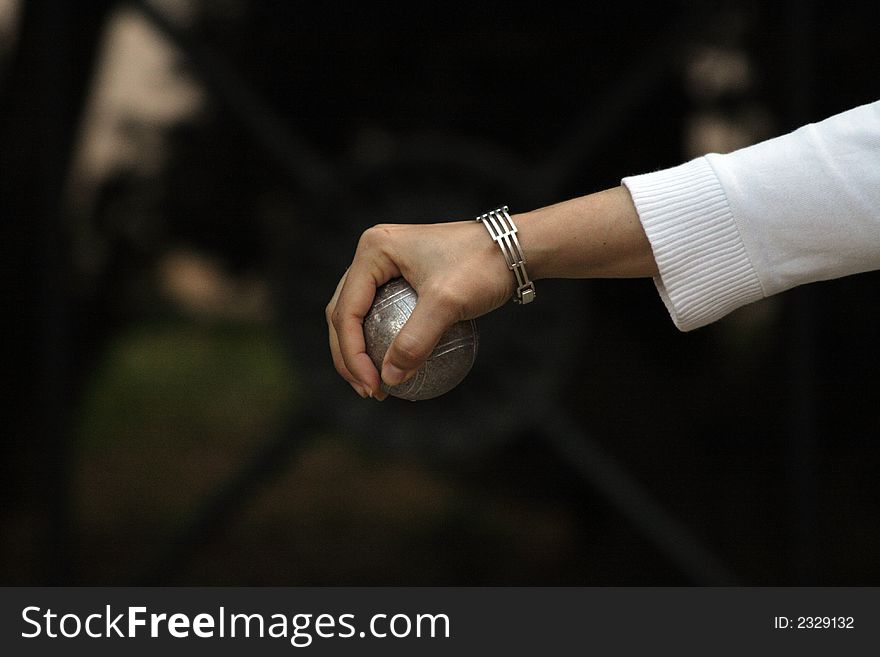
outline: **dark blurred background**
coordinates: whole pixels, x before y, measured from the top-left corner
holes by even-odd
[[[669,166],[706,152],[732,150],[880,97],[877,12],[865,3],[757,2],[582,3],[566,10],[543,4],[312,3],[233,0],[71,1],[0,0],[0,216],[3,225],[5,418],[0,446],[0,584],[630,585],[779,584],[876,585],[880,582],[880,418],[877,380],[880,277],[873,273],[803,288],[739,310],[721,322],[688,335],[676,332],[650,281],[541,282],[538,304],[500,310],[482,321],[481,354],[469,378],[448,396],[424,403],[361,401],[331,368],[322,313],[363,229],[377,222],[465,219],[505,202],[518,212],[616,185],[621,177]]]

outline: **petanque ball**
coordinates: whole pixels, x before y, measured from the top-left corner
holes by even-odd
[[[439,396],[451,390],[464,379],[474,364],[477,353],[479,337],[475,320],[468,320],[457,323],[444,333],[428,359],[409,380],[397,386],[384,389],[392,396],[412,401],[424,400]],[[378,288],[371,308],[365,317],[363,327],[367,352],[376,368],[380,371],[386,351],[411,314],[418,300],[417,292],[402,278],[396,278]]]

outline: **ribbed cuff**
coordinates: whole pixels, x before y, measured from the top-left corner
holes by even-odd
[[[707,158],[701,157],[680,166],[652,173],[624,178],[622,182],[629,190],[652,248],[659,271],[655,284],[676,326],[684,332],[716,321],[736,308],[764,297],[762,286],[746,250],[725,194]]]

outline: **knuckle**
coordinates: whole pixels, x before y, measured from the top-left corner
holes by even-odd
[[[334,328],[339,329],[342,327],[343,321],[343,315],[338,307],[336,307],[331,311],[329,316],[330,322]]]
[[[360,250],[367,250],[376,248],[382,244],[388,237],[390,227],[386,224],[377,224],[365,230],[361,235],[358,244]]]
[[[413,337],[405,333],[400,333],[397,338],[395,348],[395,360],[401,361],[398,364],[407,365],[413,365],[425,359],[429,353],[425,346],[421,344]]]
[[[352,377],[348,369],[344,363],[340,358],[336,358],[333,363],[337,374],[347,381],[351,381]]]
[[[459,316],[464,306],[465,299],[460,292],[460,288],[456,286],[443,283],[438,283],[431,286],[428,291],[428,295],[432,301],[444,315],[455,317]]]

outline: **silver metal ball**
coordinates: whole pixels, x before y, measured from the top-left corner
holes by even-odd
[[[384,388],[390,395],[403,399],[415,401],[433,398],[448,392],[464,379],[472,367],[477,354],[479,337],[475,320],[468,320],[457,323],[444,333],[428,359],[409,380],[397,386]],[[417,292],[402,277],[390,281],[378,288],[371,308],[365,317],[363,327],[367,353],[376,367],[380,371],[386,351],[411,314],[418,300]]]

